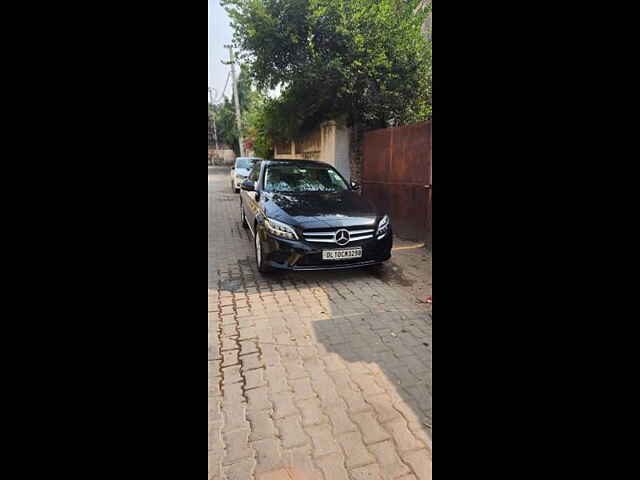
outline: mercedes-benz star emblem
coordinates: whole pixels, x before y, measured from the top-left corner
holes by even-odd
[[[350,240],[350,232],[344,229],[341,229],[336,232],[336,243],[342,246],[342,245],[346,245]]]

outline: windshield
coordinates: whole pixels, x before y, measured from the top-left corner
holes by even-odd
[[[255,162],[259,160],[260,159],[252,158],[238,158],[236,162],[236,168],[239,169],[251,169],[255,163]]]
[[[264,190],[272,192],[292,193],[311,192],[340,192],[348,190],[348,186],[342,178],[337,172],[330,168],[319,166],[272,165],[267,167],[264,182]]]

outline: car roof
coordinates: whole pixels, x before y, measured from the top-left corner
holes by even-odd
[[[264,160],[263,163],[269,165],[287,164],[301,166],[325,166],[332,167],[332,165],[324,162],[312,160],[301,160],[295,159],[293,160],[276,159],[272,160]]]

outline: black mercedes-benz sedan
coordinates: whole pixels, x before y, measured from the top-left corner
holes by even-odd
[[[350,185],[333,166],[319,162],[298,160],[266,160],[255,163],[247,179],[241,184],[240,213],[242,225],[251,230],[254,240],[256,259],[259,271],[264,274],[274,269],[309,270],[342,269],[380,264],[390,258],[393,239],[389,215],[379,210],[371,203],[357,194],[358,185],[354,183]]]

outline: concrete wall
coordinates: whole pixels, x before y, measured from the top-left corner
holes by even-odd
[[[350,153],[350,136],[351,132],[349,128],[340,128],[336,130],[335,139],[335,163],[334,165],[339,172],[349,181],[351,180]]]
[[[230,165],[234,164],[236,157],[235,153],[231,149],[219,150],[213,148],[208,150],[209,158],[213,158],[215,164],[220,165]]]
[[[351,176],[350,157],[350,128],[338,126],[334,120],[323,123],[307,135],[294,141],[274,145],[274,159],[304,159],[320,161],[332,165],[349,181]]]

